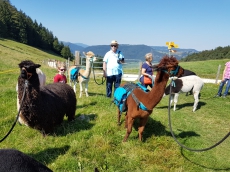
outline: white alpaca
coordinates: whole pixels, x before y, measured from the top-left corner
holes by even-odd
[[[46,76],[42,71],[41,69],[37,68],[36,69],[36,73],[37,73],[39,78],[40,86],[44,86],[46,82]],[[18,82],[16,85],[17,99],[17,111],[19,111],[20,105],[18,97]],[[18,120],[20,124],[25,124],[26,125],[24,121],[20,118],[20,115]]]
[[[170,105],[171,107],[173,101],[174,103],[174,112],[176,109],[176,105],[178,101],[179,94],[182,92],[186,93],[192,90],[193,96],[194,94],[194,98],[193,113],[197,108],[197,107],[199,100],[199,94],[204,84],[203,80],[199,77],[195,75],[192,75],[183,77],[180,78],[175,80],[175,83],[176,87],[171,86],[171,92],[172,92],[170,100]],[[166,95],[170,94],[169,93],[169,86],[167,86],[165,92]]]
[[[80,93],[79,98],[83,97],[82,96],[83,88],[83,82],[85,85],[85,91],[86,97],[90,96],[88,94],[88,83],[90,79],[90,76],[92,64],[96,59],[96,57],[94,57],[94,53],[90,51],[86,53],[83,52],[84,56],[85,54],[86,60],[86,67],[85,71],[84,69],[79,69],[78,76],[78,81],[74,81],[73,84],[74,84],[73,87],[75,94],[76,92],[76,83],[79,82],[80,89]],[[68,74],[69,72],[69,76],[70,86],[71,84],[70,73],[73,68],[76,68],[76,66],[71,66],[70,68],[69,66]]]

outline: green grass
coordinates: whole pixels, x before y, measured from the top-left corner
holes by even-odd
[[[137,136],[137,120],[132,132],[127,142],[123,143],[122,141],[126,131],[124,127],[124,115],[122,115],[122,125],[117,127],[117,112],[115,104],[111,104],[111,99],[105,98],[105,85],[99,86],[91,79],[89,85],[89,93],[90,97],[78,99],[76,115],[76,120],[70,123],[65,119],[64,123],[54,131],[55,133],[44,138],[39,132],[28,127],[17,124],[11,134],[0,144],[0,148],[12,148],[17,149],[29,155],[48,166],[51,169],[58,172],[93,171],[96,166],[101,171],[107,171],[112,172],[117,171],[122,172],[133,171],[137,172],[162,171],[209,171],[230,171],[230,150],[229,146],[230,142],[229,138],[220,145],[211,150],[203,152],[193,152],[183,149],[175,142],[170,133],[168,125],[168,96],[163,98],[160,102],[154,109],[152,114],[149,119],[144,132],[144,142],[139,142]],[[193,97],[182,94],[179,96],[179,100],[176,111],[171,111],[173,131],[179,141],[189,147],[197,149],[209,147],[217,142],[225,136],[229,131],[229,123],[230,95],[226,99],[220,98],[213,98],[217,91],[219,85],[211,84],[206,84],[201,92],[201,97],[197,112],[192,112]],[[15,88],[19,71],[17,64],[22,60],[29,59],[41,64],[41,68],[47,76],[47,82],[51,84],[56,71],[41,62],[47,58],[61,60],[56,56],[22,44],[7,40],[0,40],[0,132],[1,130],[0,139],[8,132],[14,121],[17,113],[16,108],[16,93]],[[189,62],[179,63],[183,67],[194,71],[201,77],[211,78],[215,79],[217,69],[219,64],[224,65],[227,60],[197,62]],[[81,115],[86,115],[86,120],[79,119]],[[79,95],[79,87],[77,87],[77,98]]]

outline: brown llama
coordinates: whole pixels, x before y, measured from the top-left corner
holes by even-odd
[[[171,57],[165,56],[164,56],[158,65],[154,66],[155,67],[157,72],[154,84],[154,87],[150,90],[152,91],[146,92],[143,91],[139,88],[135,88],[132,92],[139,101],[139,102],[143,103],[148,110],[143,110],[138,106],[136,102],[131,95],[131,94],[127,97],[126,104],[125,104],[127,108],[125,120],[125,126],[127,129],[126,134],[124,137],[123,142],[127,141],[127,140],[129,136],[132,131],[133,124],[135,119],[138,118],[140,119],[139,124],[138,130],[139,136],[139,140],[142,141],[143,133],[146,124],[149,116],[152,112],[154,107],[159,103],[162,98],[164,94],[166,85],[169,79],[169,77],[174,76],[178,77],[182,75],[183,73],[183,68],[180,67],[176,58],[172,56]],[[120,124],[121,113],[120,112],[119,107],[118,109],[118,123]]]

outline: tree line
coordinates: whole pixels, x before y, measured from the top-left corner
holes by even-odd
[[[36,20],[34,21],[22,11],[18,11],[15,7],[11,5],[10,0],[0,0],[0,38],[11,39],[21,43],[25,44],[45,50],[52,51],[66,59],[70,58],[71,60],[73,59],[73,55],[71,52],[69,47],[64,45],[62,42],[59,42],[58,38],[50,31],[41,24],[42,23],[38,24]]]
[[[211,50],[207,50],[197,53],[190,54],[185,58],[184,58],[179,61],[202,61],[206,60],[223,59],[230,59],[230,46],[222,47],[221,48],[220,46],[216,48]]]

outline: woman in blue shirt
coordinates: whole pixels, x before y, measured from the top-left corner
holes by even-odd
[[[153,76],[153,72],[152,63],[153,57],[152,53],[147,53],[145,56],[145,60],[146,60],[142,65],[141,71],[142,77],[141,75],[140,81],[144,87],[145,85],[146,89],[149,85],[152,89],[153,83],[153,78],[152,74]],[[147,84],[144,81],[144,77],[146,77],[150,78],[152,82]]]

